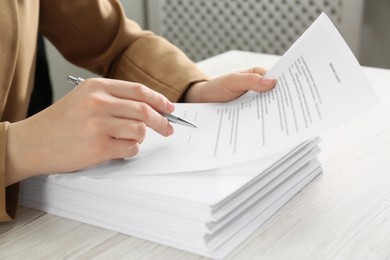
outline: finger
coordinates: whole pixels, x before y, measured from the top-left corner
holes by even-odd
[[[97,163],[100,163],[109,160],[114,159],[131,157],[138,153],[140,144],[136,140],[120,139],[114,138],[109,136],[105,136],[94,140],[90,140],[89,145],[87,142],[87,147],[89,152],[88,155],[91,155]]]
[[[265,77],[259,74],[255,73],[246,73],[240,72],[242,73],[236,73],[228,75],[230,79],[226,80],[227,86],[230,89],[238,91],[244,91],[251,90],[259,92],[265,92],[271,90],[276,84],[276,79]]]
[[[164,136],[168,136],[173,134],[173,128],[169,123],[167,119],[149,105],[146,103],[124,98],[119,98],[108,93],[110,87],[106,83],[111,81],[107,81],[102,85],[100,79],[91,79],[88,84],[82,85],[86,87],[91,86],[95,84],[96,88],[100,88],[103,92],[88,96],[91,99],[86,103],[90,105],[92,104],[92,108],[88,108],[88,111],[96,111],[100,114],[107,114],[108,118],[101,122],[107,128],[105,132],[110,132],[113,127],[109,127],[107,124],[113,120],[112,116],[115,118],[120,118],[142,122],[157,132]],[[119,87],[116,85],[112,85],[114,90]],[[115,137],[115,133],[111,135]],[[96,89],[94,89],[95,93]]]
[[[273,88],[276,84],[276,79],[271,78],[267,77],[262,77],[257,79],[259,79],[260,86],[260,90],[256,90],[256,85],[253,84],[251,85],[255,87],[255,89],[251,88],[251,90],[262,92],[267,91]],[[262,76],[266,75],[267,71],[265,68],[259,67],[254,67],[249,69],[248,69],[241,72],[241,73],[246,74],[257,74]],[[256,77],[254,77],[255,79],[256,81]]]
[[[174,106],[166,97],[159,93],[141,84],[137,83],[130,82],[118,80],[106,79],[93,79],[100,82],[96,82],[102,84],[108,93],[114,96],[119,98],[138,101],[143,102],[147,104],[156,110],[160,112],[167,113],[172,113],[174,110]]]
[[[140,121],[131,120],[116,118],[112,120],[110,121],[112,121],[109,126],[109,130],[107,132],[109,136],[116,139],[120,139],[133,140],[137,142],[138,143],[142,143],[144,140],[146,136],[147,129],[146,128],[146,124]]]
[[[116,124],[122,124],[125,129],[132,130],[133,127],[136,132],[142,130],[142,126],[137,124],[145,125],[149,127],[164,136],[168,136],[172,135],[174,130],[167,119],[160,114],[151,107],[148,104],[136,101],[120,99],[118,99],[112,104],[111,111],[112,115],[118,119],[120,123],[117,122]],[[122,134],[115,137],[123,136]],[[118,125],[117,128],[121,127]]]
[[[133,140],[113,139],[111,143],[110,150],[110,158],[108,159],[113,159],[130,158],[134,156],[139,152],[140,148],[140,144]]]

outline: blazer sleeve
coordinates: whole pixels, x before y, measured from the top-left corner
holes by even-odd
[[[2,160],[0,163],[0,222],[4,222],[11,221],[15,217],[17,206],[18,200],[18,196],[19,184],[16,184],[6,187],[5,182],[5,169],[6,147],[6,140],[7,131],[9,123],[7,122],[0,122],[0,160]]]
[[[40,30],[70,62],[106,77],[141,83],[165,95],[172,101],[178,101],[190,84],[209,79],[204,73],[177,48],[166,40],[149,31],[142,30],[136,23],[126,18],[124,11],[119,1],[113,0],[86,0],[82,1],[76,0],[42,0],[40,10]]]

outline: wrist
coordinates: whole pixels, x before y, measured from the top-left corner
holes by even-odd
[[[201,82],[196,82],[190,85],[190,86],[186,91],[183,96],[183,98],[182,100],[186,103],[198,103],[205,102],[204,98],[203,91],[208,81],[199,81]]]
[[[19,153],[17,137],[16,139],[15,137],[14,128],[16,123],[12,123],[8,125],[8,126],[6,138],[5,161],[5,178],[6,186],[8,186],[18,182],[24,179],[23,175],[25,174],[19,169],[20,165],[18,165],[17,160],[17,158],[18,154],[23,157],[24,156]]]

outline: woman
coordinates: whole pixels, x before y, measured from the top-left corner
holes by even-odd
[[[111,159],[135,156],[145,136],[147,126],[164,136],[173,135],[173,129],[169,122],[158,112],[171,113],[175,110],[172,102],[223,102],[233,100],[248,90],[267,91],[276,84],[275,79],[263,78],[265,71],[260,68],[230,74],[210,80],[181,52],[167,41],[150,32],[141,30],[137,24],[127,19],[119,2],[114,0],[59,0],[53,1],[45,0],[3,1],[0,5],[0,16],[2,20],[2,27],[0,31],[0,43],[3,49],[0,55],[0,99],[1,103],[0,146],[0,221],[9,221],[14,218],[17,205],[18,189],[18,182],[33,175],[76,171]],[[48,38],[69,61],[110,79],[90,79],[83,82],[50,107],[31,117],[25,118],[34,79],[36,42],[38,31]]]

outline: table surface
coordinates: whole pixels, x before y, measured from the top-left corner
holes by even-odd
[[[371,68],[363,68],[381,100],[379,104],[362,115],[326,133],[322,137],[320,160],[323,166],[324,173],[309,184],[227,257],[230,259],[390,259],[390,70]],[[0,258],[21,259],[34,259],[38,258],[51,259],[75,258],[82,259],[205,259],[200,256],[126,235],[85,224],[26,208],[20,207],[15,222],[0,224]],[[211,62],[201,62],[199,66],[212,75],[220,74],[217,67],[227,60],[237,62],[235,69],[241,69],[247,53],[230,52]],[[257,54],[259,58],[259,63],[268,68],[279,58],[275,56]]]

